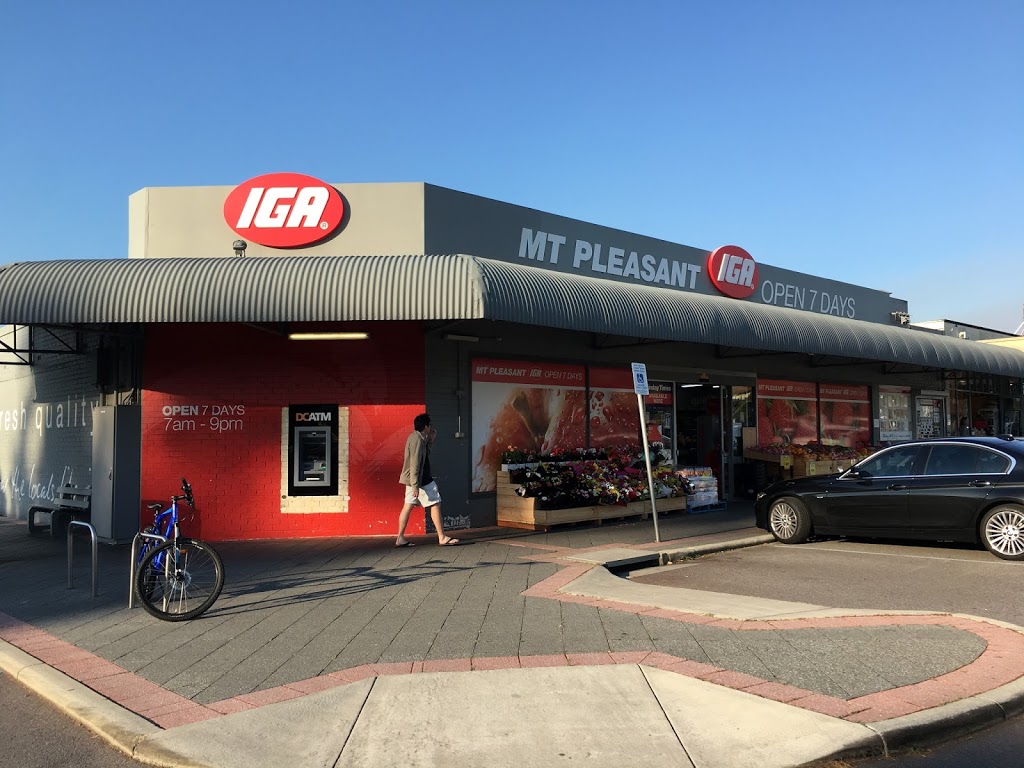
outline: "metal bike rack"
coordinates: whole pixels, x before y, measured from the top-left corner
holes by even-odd
[[[98,593],[98,542],[95,529],[90,523],[82,521],[72,520],[68,522],[67,533],[67,561],[68,589],[73,589],[73,541],[74,535],[73,526],[80,526],[88,529],[91,541],[92,569],[92,597],[96,597]]]
[[[131,556],[128,609],[133,608],[135,579],[137,570],[138,553],[142,539],[150,539],[163,543],[167,541],[167,536],[140,531],[135,536],[132,543]]]

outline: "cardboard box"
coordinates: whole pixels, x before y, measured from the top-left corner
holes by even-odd
[[[748,450],[754,449],[758,443],[757,436],[757,427],[743,427],[741,431],[741,436],[744,453]]]
[[[831,462],[805,458],[807,457],[794,457],[792,466],[793,476],[797,477],[816,476],[828,474]]]

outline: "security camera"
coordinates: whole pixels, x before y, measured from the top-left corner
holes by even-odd
[[[244,256],[247,245],[247,241],[239,239],[234,241],[232,245],[234,252],[236,256]]]

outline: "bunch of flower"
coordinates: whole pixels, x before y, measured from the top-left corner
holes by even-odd
[[[540,461],[540,456],[535,452],[517,448],[510,445],[502,454],[501,459],[501,463],[506,464],[512,464],[535,463]]]
[[[605,450],[597,448],[573,449],[546,454],[522,449],[509,445],[500,458],[502,464],[517,464],[547,462],[564,462],[584,460],[595,460],[607,458]]]
[[[694,492],[693,482],[686,476],[675,471],[669,467],[659,467],[653,471],[655,492],[655,498],[669,498],[683,496]]]

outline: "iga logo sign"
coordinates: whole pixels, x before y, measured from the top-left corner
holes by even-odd
[[[292,173],[274,173],[254,177],[236,187],[224,201],[223,211],[226,222],[241,237],[262,245],[279,248],[289,248],[312,244],[323,239],[337,229],[344,217],[344,203],[338,191],[329,185],[311,176]]]
[[[727,296],[739,299],[746,298],[753,294],[758,284],[758,267],[752,256],[739,246],[727,245],[716,249],[708,256],[707,267],[708,275],[716,288]]]

